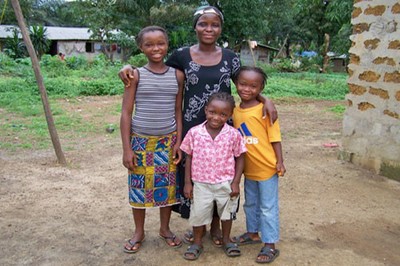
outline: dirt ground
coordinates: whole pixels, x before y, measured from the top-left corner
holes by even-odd
[[[146,240],[138,253],[132,255],[122,252],[124,241],[133,233],[133,221],[127,201],[127,183],[126,172],[121,163],[121,148],[118,130],[109,135],[103,128],[99,134],[86,139],[63,139],[63,132],[59,132],[62,144],[71,147],[64,151],[69,163],[68,167],[61,167],[55,163],[54,150],[13,152],[0,150],[0,230],[0,265],[188,265],[182,256],[187,245],[175,250],[170,248],[158,237],[159,219],[157,209],[148,210],[146,218]],[[341,145],[341,119],[326,109],[340,103],[328,101],[276,101],[280,116],[285,162],[287,173],[280,181],[281,240],[277,246],[282,252],[273,265],[400,265],[400,184],[338,159],[337,155]],[[61,102],[65,112],[80,112],[87,121],[93,121],[101,125],[109,123],[118,124],[119,114],[115,111],[121,97],[92,97],[82,99],[78,102]],[[261,245],[242,246],[242,256],[235,258],[227,258],[222,250],[214,247],[206,235],[204,241],[205,249],[198,261],[190,264],[195,265],[257,265],[254,261]],[[171,229],[180,236],[189,228],[187,221],[172,213]],[[242,207],[234,224],[232,234],[236,235],[245,231],[245,218]],[[324,147],[323,143],[337,143],[339,147]]]

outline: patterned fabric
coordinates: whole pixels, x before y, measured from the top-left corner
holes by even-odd
[[[238,157],[246,151],[244,140],[238,131],[226,123],[214,140],[212,139],[205,126],[206,122],[205,122],[200,125],[196,126],[189,130],[180,147],[182,151],[192,156],[192,174],[191,178],[193,181],[211,184],[216,184],[226,181],[233,180],[235,173],[235,161],[234,157]]]
[[[129,171],[128,177],[129,193],[129,202],[132,207],[136,208],[159,207],[172,205],[180,203],[179,196],[179,182],[176,176],[176,165],[174,165],[172,155],[173,147],[176,143],[176,132],[162,136],[141,136],[136,134],[132,134],[131,141],[132,150],[137,154],[137,160],[138,164],[135,168],[133,172]]]
[[[222,48],[222,59],[218,64],[211,66],[203,66],[193,61],[190,54],[190,47],[184,47],[176,50],[168,59],[166,63],[167,65],[183,71],[185,74],[184,101],[183,114],[183,136],[185,136],[188,130],[194,126],[201,124],[206,120],[204,109],[209,97],[214,93],[219,92],[226,92],[231,94],[231,89],[230,78],[236,73],[240,66],[240,61],[237,55],[230,50]]]

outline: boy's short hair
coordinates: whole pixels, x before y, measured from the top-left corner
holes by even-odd
[[[247,71],[252,71],[256,72],[260,74],[262,78],[262,89],[263,89],[267,82],[268,77],[267,75],[262,68],[253,66],[241,66],[238,70],[234,75],[232,78],[233,81],[236,85],[237,80],[242,72]]]
[[[209,98],[206,104],[207,107],[211,101],[212,102],[213,100],[217,100],[229,103],[231,106],[232,110],[232,112],[235,107],[235,102],[234,97],[230,94],[226,92],[217,92],[213,94],[209,97]]]

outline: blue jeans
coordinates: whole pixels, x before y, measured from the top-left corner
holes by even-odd
[[[264,181],[254,181],[246,178],[244,182],[245,199],[244,208],[246,219],[247,232],[254,233],[261,232],[261,239],[263,243],[274,243],[278,242],[280,236],[279,219],[278,192],[278,175],[276,174],[269,179]]]

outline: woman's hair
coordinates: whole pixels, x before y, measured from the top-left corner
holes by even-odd
[[[212,6],[203,6],[196,9],[196,10],[193,16],[193,26],[195,29],[198,19],[204,14],[213,14],[217,15],[220,19],[222,25],[224,21],[224,19],[222,12],[216,7]]]
[[[217,100],[229,103],[231,105],[232,111],[235,107],[235,101],[233,96],[226,92],[219,92],[212,94],[209,98],[206,105],[207,107],[213,100]]]
[[[241,73],[245,71],[252,71],[258,73],[262,78],[262,89],[261,87],[262,91],[265,85],[266,85],[267,79],[268,78],[266,73],[262,69],[258,67],[248,66],[241,66],[237,72],[236,72],[232,78],[233,82],[236,83]]]
[[[167,42],[168,42],[168,35],[165,29],[159,26],[148,26],[144,28],[140,30],[140,31],[136,37],[136,42],[139,47],[141,46],[143,39],[144,34],[148,33],[149,32],[159,31],[163,33]]]

